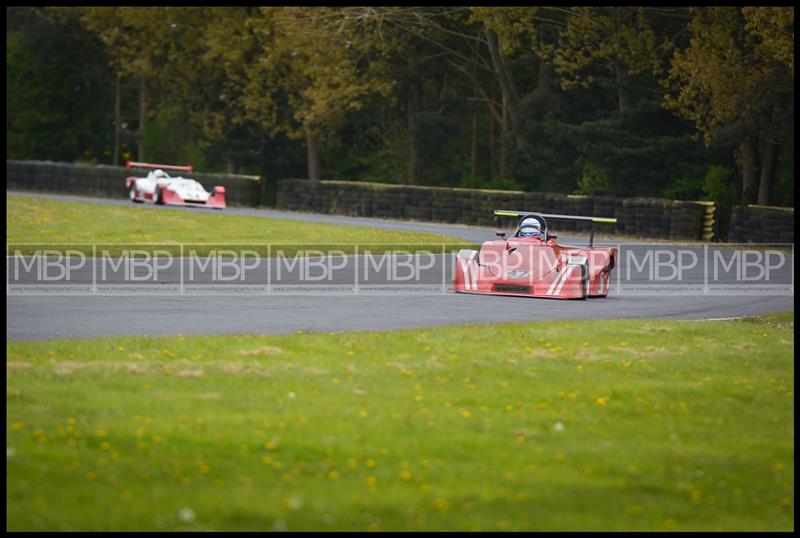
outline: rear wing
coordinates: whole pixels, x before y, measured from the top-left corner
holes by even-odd
[[[509,216],[516,217],[539,216],[547,219],[560,220],[590,221],[593,223],[600,223],[615,224],[618,220],[615,218],[582,216],[547,214],[535,212],[514,211],[506,210],[495,210],[494,214],[498,216]]]
[[[193,170],[191,165],[182,166],[176,165],[169,165],[157,164],[138,162],[126,161],[126,169],[137,168],[147,168],[167,170],[184,171],[191,173]]]
[[[561,220],[584,221],[592,223],[590,237],[589,246],[593,246],[594,230],[594,225],[599,223],[606,224],[616,224],[617,218],[566,215],[552,214],[547,214],[535,212],[531,212],[508,210],[495,210],[494,213],[496,216],[523,217],[528,217],[528,216],[541,218],[544,222],[545,228],[545,234],[547,234],[546,225],[546,219]]]

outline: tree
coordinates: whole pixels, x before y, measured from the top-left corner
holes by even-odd
[[[742,200],[746,203],[769,204],[772,185],[775,177],[780,146],[793,143],[794,72],[793,67],[793,8],[746,8],[717,7],[692,10],[692,19],[689,25],[691,40],[687,48],[675,52],[669,77],[664,83],[667,89],[666,105],[683,117],[693,121],[707,145],[726,138],[735,140],[737,164],[742,178]]]
[[[97,35],[104,43],[116,75],[115,164],[121,135],[122,118],[121,87],[123,79],[132,78],[138,82],[138,116],[136,134],[138,145],[138,159],[144,160],[143,138],[148,119],[155,115],[159,97],[180,81],[171,68],[177,51],[200,38],[198,33],[180,31],[181,28],[198,26],[200,12],[193,8],[163,8],[151,7],[143,8],[121,7],[81,7],[83,25]],[[71,8],[57,8],[64,12],[75,10]]]
[[[7,158],[15,159],[90,160],[103,159],[111,140],[109,111],[112,95],[106,82],[109,75],[108,62],[102,43],[76,23],[74,15],[70,18],[55,18],[49,8],[35,7],[7,8],[6,60],[7,116]]]
[[[631,77],[647,73],[658,73],[660,67],[658,39],[644,8],[618,7],[578,7],[567,10],[566,25],[560,34],[558,45],[550,48],[556,72],[561,78],[562,88],[569,89],[581,86],[588,89],[602,77],[609,77],[613,80],[614,96],[619,110],[624,112],[631,107],[630,91]]]
[[[261,8],[261,16],[254,20],[254,30],[269,39],[262,44],[258,59],[248,74],[249,78],[244,99],[251,111],[274,128],[284,131],[292,138],[305,140],[307,146],[308,178],[321,179],[320,144],[326,132],[336,128],[348,112],[358,110],[362,105],[364,97],[374,92],[387,93],[391,88],[391,83],[377,75],[370,36],[348,10],[288,8]],[[282,115],[278,105],[282,101],[286,102],[291,112],[290,118]]]

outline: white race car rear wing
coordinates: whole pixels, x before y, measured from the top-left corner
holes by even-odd
[[[191,165],[182,166],[176,165],[169,165],[157,164],[138,162],[126,161],[126,169],[137,168],[149,168],[166,170],[170,170],[185,171],[191,173],[193,170]]]

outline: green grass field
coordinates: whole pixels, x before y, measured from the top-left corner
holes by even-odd
[[[30,254],[43,246],[14,244],[29,243],[65,245],[85,253],[92,253],[91,244],[106,245],[110,252],[116,252],[135,243],[159,244],[158,248],[174,254],[180,254],[178,243],[195,248],[198,254],[204,254],[222,244],[233,244],[267,254],[266,243],[278,244],[285,255],[292,255],[299,250],[318,248],[324,244],[349,253],[354,253],[354,245],[362,245],[377,253],[394,249],[416,250],[430,248],[437,251],[458,249],[466,246],[462,240],[441,235],[410,232],[397,232],[362,226],[335,225],[256,217],[225,215],[224,211],[196,210],[177,211],[148,205],[117,206],[40,198],[16,194],[7,196],[7,243],[24,254]]]
[[[734,321],[580,321],[491,325],[365,333],[97,339],[7,343],[7,529],[60,529],[465,530],[663,530],[792,530],[794,526],[793,435],[794,404],[793,313]]]

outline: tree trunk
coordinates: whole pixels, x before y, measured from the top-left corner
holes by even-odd
[[[417,137],[417,124],[415,115],[415,111],[410,105],[408,108],[408,129],[409,143],[407,183],[414,185],[418,183],[419,169],[419,157]]]
[[[407,182],[412,185],[420,184],[421,176],[421,164],[419,156],[419,129],[417,119],[417,112],[421,99],[421,87],[419,79],[415,77],[410,86],[407,104],[407,113],[409,144]]]
[[[489,134],[490,179],[491,181],[497,177],[497,168],[496,164],[497,160],[496,155],[495,124],[496,123],[494,114],[490,113]],[[494,100],[494,89],[492,97]],[[493,105],[489,104],[490,108]]]
[[[521,115],[519,95],[507,60],[501,49],[499,38],[496,33],[487,27],[486,32],[489,52],[494,72],[500,87],[504,100],[506,100],[511,127],[516,137],[519,146],[523,147],[528,144],[523,134],[521,126]]]
[[[140,82],[140,97],[139,118],[138,141],[138,153],[137,157],[139,161],[144,161],[144,133],[146,118],[146,89],[145,80],[143,77]]]
[[[229,156],[227,160],[227,169],[229,174],[238,174],[240,167],[240,163],[238,158],[234,156]]]
[[[628,77],[622,65],[618,64],[616,65],[618,106],[620,112],[627,112],[630,108],[630,100],[628,90]]]
[[[502,104],[502,120],[500,136],[499,177],[503,180],[508,179],[508,152],[509,130],[509,109],[506,97],[503,95]]]
[[[760,205],[769,205],[771,202],[771,192],[777,168],[777,164],[779,148],[778,144],[770,140],[763,140],[761,146],[763,146],[761,157],[761,173],[759,185],[757,203]]]
[[[553,92],[551,85],[551,79],[553,75],[553,65],[540,56],[537,80],[537,90],[542,94],[549,94]]]
[[[747,204],[751,204],[756,203],[759,189],[759,169],[758,154],[753,140],[748,137],[740,142],[736,152],[736,162],[740,169],[742,177],[742,203]]]
[[[112,165],[118,165],[120,164],[119,160],[121,148],[122,118],[121,109],[121,73],[118,72],[116,77],[115,94],[115,113],[114,140],[114,147],[112,161]]]
[[[307,145],[308,177],[311,180],[321,180],[320,139],[319,134],[311,131],[307,131],[306,139]]]
[[[470,160],[470,176],[473,181],[477,181],[478,155],[478,121],[479,107],[477,103],[478,94],[477,89],[474,89],[473,94],[474,100],[472,108],[472,134]]]

